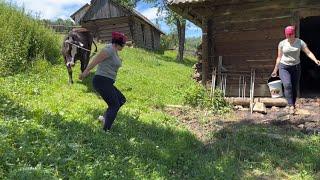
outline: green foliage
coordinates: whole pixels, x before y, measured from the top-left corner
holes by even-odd
[[[179,42],[177,33],[175,32],[165,35],[162,35],[160,41],[161,48],[165,50],[172,49],[176,49],[178,46],[178,42]],[[185,45],[185,51],[191,51],[195,52],[197,49],[197,48],[201,43],[201,37],[194,37],[190,38],[186,38]]]
[[[165,50],[172,49],[176,49],[176,48],[178,45],[178,38],[176,33],[172,33],[167,35],[162,35],[160,39],[160,43],[161,49]]]
[[[186,50],[191,51],[196,51],[198,46],[200,45],[202,41],[201,37],[193,37],[189,38],[186,38],[185,47]]]
[[[184,103],[192,106],[195,107],[207,108],[208,109],[214,113],[219,114],[223,114],[231,111],[231,105],[225,100],[221,91],[220,90],[216,90],[212,96],[212,99],[210,96],[210,92],[207,90],[202,86],[198,84],[195,84],[191,86],[185,91],[184,98]]]
[[[185,92],[184,96],[185,102],[183,103],[188,104],[194,107],[201,106],[201,107],[205,107],[208,101],[210,100],[207,94],[207,93],[206,89],[202,86],[198,84],[193,84],[195,85],[190,86]]]
[[[73,26],[75,25],[73,21],[70,19],[63,19],[59,18],[55,20],[45,19],[41,19],[40,21],[44,24],[48,26],[49,25],[58,25],[69,26]]]
[[[59,40],[55,34],[51,31],[45,28],[38,20],[34,20],[31,16],[26,15],[23,10],[19,10],[18,8],[10,6],[2,2],[0,2],[0,48],[0,75],[6,75],[15,74],[20,71],[25,69],[29,66],[30,62],[34,61],[39,58],[47,60],[52,63],[56,62],[56,61],[60,54],[60,45]]]

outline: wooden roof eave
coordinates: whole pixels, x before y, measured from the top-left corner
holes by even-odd
[[[184,18],[185,18],[190,21],[196,25],[200,27],[202,27],[202,19],[198,17],[200,16],[196,14],[195,13],[194,15],[190,9],[186,7],[187,8],[182,8],[181,6],[169,5],[170,10],[171,9],[180,15]]]
[[[85,8],[89,7],[90,5],[87,3],[79,9],[71,15],[69,16],[72,18],[78,13],[84,9]]]

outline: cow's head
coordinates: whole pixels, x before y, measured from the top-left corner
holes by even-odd
[[[65,54],[66,60],[66,66],[71,67],[73,67],[75,64],[75,57],[78,52],[78,47],[82,47],[84,46],[81,42],[74,40],[74,38],[70,36],[64,41]]]

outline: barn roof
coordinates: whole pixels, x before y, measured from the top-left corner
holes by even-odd
[[[85,8],[91,6],[87,3],[79,9],[70,16],[71,17],[73,18],[75,15]]]
[[[206,0],[169,0],[168,3],[171,4],[180,4],[189,3],[202,2]]]
[[[144,21],[153,27],[162,34],[165,34],[161,29],[154,24],[146,17],[139,12],[134,9],[131,9],[120,4],[112,0],[109,0],[113,3],[123,8],[128,11],[133,15]],[[89,6],[89,7],[86,13],[83,17],[84,18],[85,18],[87,13],[91,10],[92,5],[96,3],[96,0],[92,1],[91,0],[91,5],[87,4],[82,7],[70,16],[72,17],[78,13],[83,9],[88,6]]]

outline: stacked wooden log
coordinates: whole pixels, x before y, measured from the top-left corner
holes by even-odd
[[[194,79],[198,82],[200,82],[202,79],[202,45],[200,44],[197,49],[196,53],[198,61],[195,65],[194,63],[193,69],[194,69],[193,79]]]

